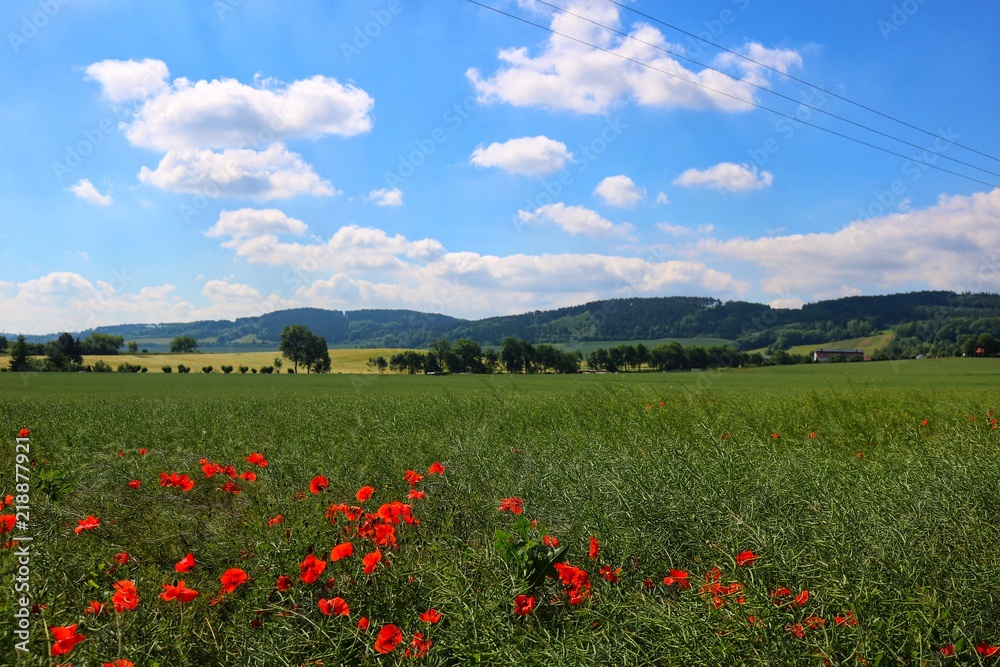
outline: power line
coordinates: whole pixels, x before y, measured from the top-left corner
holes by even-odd
[[[653,70],[699,87],[719,95],[731,98],[747,105],[822,131],[900,158],[992,188],[1000,188],[1000,185],[985,181],[911,157],[851,136],[790,115],[763,105],[711,87],[696,81],[678,75],[603,47],[555,30],[549,27],[474,0],[465,0],[470,3],[562,37],[643,67]]]
[[[534,0],[537,2],[633,41],[637,42],[698,66],[721,74],[735,81],[825,115],[889,139],[926,152],[938,157],[1000,178],[1000,173],[989,170],[892,135],[802,101],[755,83],[747,79],[734,76],[722,70],[634,36],[544,0]],[[768,69],[781,73],[781,70],[768,67]],[[946,141],[946,138],[934,135]]]
[[[830,95],[845,102],[910,128],[926,135],[941,139],[951,144],[992,160],[1000,162],[1000,158],[948,139],[930,131],[846,97],[760,62],[750,57],[713,42],[655,17],[628,6],[617,0],[606,0],[612,4],[700,41],[797,82]]]

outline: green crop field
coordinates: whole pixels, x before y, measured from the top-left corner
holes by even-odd
[[[795,366],[718,372],[559,376],[246,375],[0,374],[0,498],[14,496],[1,514],[0,665],[100,665],[124,658],[138,665],[853,665],[994,664],[989,655],[1000,642],[1000,523],[999,360],[953,359],[908,362]],[[29,652],[12,650],[24,631]]]

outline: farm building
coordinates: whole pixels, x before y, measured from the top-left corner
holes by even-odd
[[[817,349],[812,354],[814,362],[827,362],[835,358],[840,357],[848,361],[853,359],[864,360],[864,354],[863,350]]]

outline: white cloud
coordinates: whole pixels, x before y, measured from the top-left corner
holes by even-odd
[[[245,283],[237,283],[220,280],[210,280],[202,287],[202,294],[211,304],[205,311],[211,312],[213,318],[219,318],[230,319],[264,314],[278,310],[298,307],[301,303],[294,299],[285,299],[276,294],[272,294],[266,297],[257,289]]]
[[[658,192],[656,200],[656,204],[661,205],[666,205],[670,203],[668,196],[662,192]]]
[[[223,211],[215,225],[206,232],[206,236],[213,237],[229,236],[236,239],[267,234],[274,234],[287,233],[297,235],[303,235],[307,230],[307,225],[302,221],[289,217],[282,211],[275,209],[255,209],[246,208],[233,211]]]
[[[700,186],[714,188],[725,191],[746,191],[763,189],[771,186],[773,182],[773,175],[768,171],[758,172],[756,166],[723,162],[704,170],[688,169],[673,181],[673,184],[688,188]]]
[[[698,244],[699,250],[722,257],[754,263],[765,273],[762,284],[766,291],[784,296],[809,295],[813,298],[828,298],[891,290],[928,288],[963,292],[1000,291],[1000,188],[990,192],[940,197],[936,205],[923,209],[853,222],[835,232],[785,235],[753,239],[707,240]]]
[[[130,60],[126,61],[106,60],[90,65],[85,69],[86,78],[100,82],[105,97],[115,103],[149,98],[166,91],[169,87],[166,80],[169,75],[168,66],[161,60],[145,59],[141,61]]]
[[[615,224],[601,217],[598,213],[580,206],[567,206],[561,202],[540,207],[533,212],[519,210],[519,217],[521,221],[530,224],[541,224],[548,222],[556,225],[573,236],[582,235],[591,238],[618,236],[633,239],[635,230],[630,223]]]
[[[494,142],[485,148],[479,147],[471,155],[470,162],[481,167],[496,167],[513,173],[530,176],[539,176],[554,173],[563,169],[566,163],[573,160],[573,156],[564,143],[542,136],[513,139],[502,143]]]
[[[748,42],[739,52],[751,60],[743,59],[732,53],[722,53],[716,59],[715,64],[721,68],[732,68],[739,72],[741,78],[752,82],[758,85],[766,85],[767,68],[771,68],[786,75],[793,67],[801,68],[803,64],[801,56],[798,52],[787,49],[770,49],[756,42]]]
[[[297,138],[316,138],[329,135],[349,137],[371,130],[374,101],[368,93],[352,85],[345,85],[332,78],[316,76],[287,84],[273,79],[256,79],[253,86],[231,79],[189,81],[181,77],[168,85],[166,65],[160,61],[146,60],[141,63],[117,61],[104,61],[87,67],[88,76],[100,82],[105,96],[113,101],[138,99],[142,101],[126,129],[126,136],[133,145],[166,151],[188,148],[237,148]]]
[[[141,182],[172,191],[200,194],[211,197],[244,198],[260,201],[293,197],[297,195],[330,196],[338,193],[329,182],[322,180],[300,155],[290,152],[279,142],[262,151],[243,149],[227,149],[221,152],[209,150],[185,149],[170,151],[164,156],[155,171],[143,166],[138,177]]]
[[[701,225],[693,228],[680,225],[676,225],[664,222],[657,223],[657,228],[666,234],[677,237],[698,238],[711,237],[715,227],[711,224]]]
[[[621,207],[632,207],[644,200],[646,195],[645,190],[636,186],[632,179],[624,175],[606,177],[597,186],[594,193],[603,199],[606,204]]]
[[[770,301],[768,304],[771,308],[780,309],[801,309],[805,303],[802,299],[794,298],[781,298]]]
[[[390,207],[397,207],[403,205],[402,191],[398,188],[389,189],[383,188],[371,191],[365,198],[366,201],[376,204],[377,206]]]
[[[67,189],[79,198],[99,206],[110,206],[113,202],[111,195],[102,195],[88,179],[82,179]]]
[[[527,47],[504,49],[497,55],[504,65],[492,76],[485,76],[476,69],[467,70],[467,75],[483,103],[501,102],[517,106],[564,110],[590,114],[605,113],[615,106],[631,100],[641,105],[663,108],[716,109],[730,112],[747,111],[752,107],[727,95],[755,102],[758,90],[712,69],[691,70],[661,49],[681,52],[683,47],[671,44],[660,31],[647,24],[639,23],[626,30],[621,24],[618,9],[610,3],[593,0],[577,0],[568,4],[569,10],[628,34],[632,39],[617,37],[599,27],[564,13],[552,13],[551,26],[553,30],[600,47],[603,51],[559,35],[551,35],[537,56],[530,55]],[[798,54],[793,51],[765,49],[757,44],[750,44],[744,49],[784,68],[799,63]],[[754,83],[762,86],[767,83],[763,68],[753,70]],[[718,63],[731,66],[741,75],[748,71],[744,63]]]

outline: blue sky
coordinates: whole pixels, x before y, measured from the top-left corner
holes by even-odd
[[[819,299],[926,289],[1000,292],[1000,177],[948,159],[1000,173],[1000,163],[945,139],[1000,157],[997,129],[1000,5],[922,0],[792,4],[739,0],[684,2],[552,0],[564,13],[535,0],[487,0],[483,3],[589,43],[582,44],[461,0],[302,1],[293,5],[257,0],[146,2],[115,0],[7,0],[1,10],[0,66],[0,331],[38,334],[128,322],[184,321],[251,316],[289,307],[408,308],[469,318],[521,312],[614,297],[700,295],[793,307]],[[892,156],[740,102],[752,102],[900,153]],[[783,72],[946,138],[936,139],[790,79]],[[927,153],[799,105],[799,101],[926,148]],[[764,67],[662,25],[631,10],[702,36]],[[978,182],[921,166],[920,159],[972,177]]]

